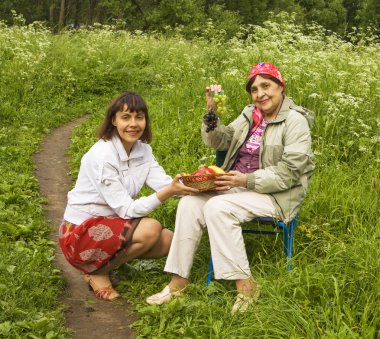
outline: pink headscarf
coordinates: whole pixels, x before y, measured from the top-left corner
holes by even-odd
[[[283,87],[285,88],[285,82],[282,76],[277,67],[270,63],[266,62],[261,62],[252,66],[248,79],[246,87],[247,92],[251,93],[250,92],[250,86],[252,85],[252,81],[255,76],[261,74],[267,74],[275,78],[280,81]]]

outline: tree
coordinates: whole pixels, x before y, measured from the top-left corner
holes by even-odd
[[[358,11],[360,6],[360,0],[343,0],[343,4],[347,12],[346,19],[346,23],[347,29],[351,29],[350,28],[358,25],[357,14]]]
[[[14,10],[18,13],[23,15],[26,19],[26,23],[30,23],[34,21],[48,21],[50,17],[50,6],[58,0],[37,0],[33,1],[29,0],[20,0],[16,1],[10,0],[2,0],[0,3],[0,20],[3,20],[9,23],[12,23],[12,17],[11,10]]]
[[[323,0],[299,0],[298,2],[302,7],[304,11],[306,21],[310,22],[314,21],[321,25],[327,29],[341,33],[345,32],[346,24],[346,14],[347,12],[343,5],[343,0],[331,0],[327,1]]]
[[[60,7],[59,22],[58,24],[60,29],[64,26],[65,22],[65,15],[66,5],[65,0],[61,0]]]
[[[265,21],[271,19],[270,13],[276,14],[281,12],[296,13],[300,16],[302,16],[302,9],[300,5],[295,2],[295,0],[262,0],[258,1],[246,0],[224,0],[226,8],[230,10],[235,11],[241,15],[243,23],[260,25]]]
[[[365,27],[370,25],[373,26],[377,33],[379,33],[380,31],[379,26],[380,28],[380,2],[377,0],[363,0],[361,3],[360,7],[357,14],[357,19],[361,27]]]

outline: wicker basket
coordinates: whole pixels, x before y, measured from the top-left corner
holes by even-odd
[[[201,191],[206,191],[215,189],[217,187],[214,182],[217,177],[225,175],[229,175],[226,173],[222,173],[224,174],[214,174],[192,175],[187,175],[182,177],[181,179],[184,185],[194,188],[198,189]]]

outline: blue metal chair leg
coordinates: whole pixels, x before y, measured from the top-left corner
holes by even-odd
[[[292,254],[291,251],[289,251],[291,248],[290,239],[291,241],[291,231],[286,224],[281,221],[279,221],[278,224],[283,230],[283,244],[284,248],[283,249],[284,253],[287,258],[287,270],[291,270],[291,258]]]
[[[294,233],[297,223],[298,219],[298,215],[287,225],[281,221],[278,222],[279,226],[283,229],[284,255],[285,254],[287,258],[287,269],[290,270],[292,269],[292,251],[293,247]]]
[[[298,220],[298,213],[294,220],[293,219],[289,225],[289,239],[287,251],[288,263],[288,270],[291,270],[292,268],[292,261],[291,263],[292,258],[292,254],[294,238],[294,232],[296,228]]]
[[[292,268],[292,245],[293,235],[292,230],[287,228],[286,231],[284,229],[284,248],[285,254],[287,258],[287,269],[289,272]]]
[[[212,279],[213,271],[213,264],[211,256],[210,258],[209,264],[208,268],[206,284],[206,287],[208,287]]]
[[[287,259],[288,265],[287,267],[288,271],[292,270],[292,255],[293,239],[293,233],[291,233],[289,237],[288,251],[287,255]]]

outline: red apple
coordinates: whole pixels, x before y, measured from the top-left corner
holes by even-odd
[[[200,168],[199,169],[192,173],[192,175],[201,175],[214,174],[215,172],[211,169],[206,166]]]

